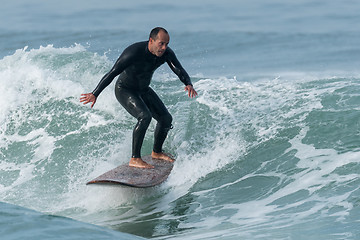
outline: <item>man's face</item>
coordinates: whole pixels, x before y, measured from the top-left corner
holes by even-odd
[[[156,40],[150,38],[148,47],[150,52],[155,55],[159,57],[161,57],[164,53],[169,43],[170,37],[169,39],[169,35],[165,33],[166,32],[160,30],[157,36]]]

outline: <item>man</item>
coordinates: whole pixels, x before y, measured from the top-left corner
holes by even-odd
[[[134,117],[138,120],[133,132],[132,149],[132,156],[129,163],[129,166],[141,168],[153,168],[153,166],[143,161],[140,154],[143,141],[147,129],[152,118],[156,119],[157,123],[155,131],[153,150],[151,154],[153,158],[174,162],[172,158],[163,152],[162,147],[168,132],[172,126],[172,117],[161,100],[153,90],[149,87],[154,71],[161,65],[166,62],[172,70],[184,84],[189,97],[196,97],[197,93],[193,87],[189,76],[177,59],[174,53],[168,46],[170,38],[168,33],[164,28],[158,27],[151,31],[148,41],[135,43],[126,48],[120,56],[113,67],[101,80],[93,92],[81,95],[80,102],[86,104],[91,102],[91,108],[93,107],[99,95],[112,81],[118,74],[119,76],[115,88],[115,94],[117,99],[124,108]]]

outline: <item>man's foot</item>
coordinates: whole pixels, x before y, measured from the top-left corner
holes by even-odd
[[[152,154],[151,155],[153,159],[158,159],[167,161],[172,162],[176,161],[175,160],[173,157],[166,154],[162,152],[161,153],[157,153],[153,151],[152,150]]]
[[[153,168],[155,167],[145,162],[140,158],[131,158],[130,163],[129,161],[129,165],[130,167],[145,168]]]

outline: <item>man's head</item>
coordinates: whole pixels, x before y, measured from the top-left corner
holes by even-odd
[[[148,47],[149,51],[153,54],[159,57],[161,57],[164,53],[169,43],[170,39],[168,32],[165,29],[160,27],[155,27],[150,33]]]

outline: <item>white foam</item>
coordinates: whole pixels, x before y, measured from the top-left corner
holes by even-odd
[[[209,118],[216,118],[215,129],[205,129],[209,131],[217,131],[213,135],[203,132],[204,142],[210,136],[212,141],[199,154],[191,152],[191,138],[183,142],[179,147],[180,158],[187,159],[183,162],[177,162],[167,184],[175,187],[173,195],[174,199],[188,193],[189,189],[199,179],[231,162],[238,161],[250,146],[256,146],[265,141],[276,138],[281,129],[298,126],[302,130],[297,136],[290,140],[291,145],[286,152],[296,151],[295,157],[300,160],[296,167],[303,170],[290,176],[284,174],[280,172],[268,172],[264,174],[249,173],[233,182],[205,190],[191,193],[199,196],[225,188],[255,176],[263,176],[276,177],[282,184],[286,179],[289,183],[265,197],[238,204],[226,204],[219,206],[217,211],[224,210],[230,210],[235,213],[227,221],[242,227],[248,231],[252,227],[260,226],[265,224],[269,225],[283,227],[288,224],[299,223],[316,214],[323,214],[334,218],[338,221],[344,220],[353,208],[350,197],[353,191],[346,192],[337,194],[331,197],[322,194],[333,182],[338,186],[345,185],[359,178],[359,174],[338,175],[335,171],[352,163],[360,163],[360,154],[356,152],[340,153],[334,149],[320,149],[302,142],[309,130],[306,126],[304,121],[311,111],[323,109],[322,97],[346,86],[348,82],[335,79],[333,81],[324,79],[323,84],[320,80],[309,79],[294,81],[284,81],[280,79],[270,80],[262,80],[258,82],[240,82],[233,79],[224,79],[218,80],[204,79],[197,82],[195,88],[201,93],[197,101],[201,105],[209,108]],[[245,141],[239,133],[248,125],[255,131],[258,141],[251,143]],[[291,203],[281,205],[276,202],[300,191],[308,194],[308,197]],[[203,230],[212,228],[207,218],[203,221],[191,222],[192,227],[197,227]],[[212,217],[214,223],[225,222],[221,217]],[[202,115],[206,113],[199,113],[186,108],[185,113]],[[312,82],[321,86],[312,88],[303,87]],[[309,205],[308,210],[296,211],[292,210],[305,206]],[[199,214],[208,210],[198,207],[195,214]],[[180,226],[185,228],[190,226],[184,223]],[[180,133],[179,138],[185,135]],[[175,139],[180,143],[181,139]]]

